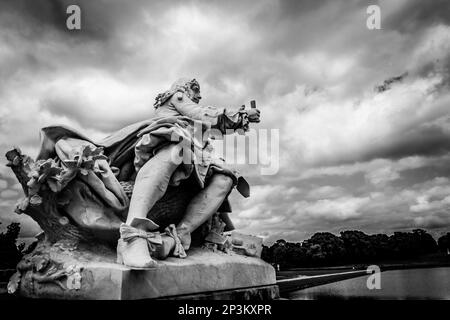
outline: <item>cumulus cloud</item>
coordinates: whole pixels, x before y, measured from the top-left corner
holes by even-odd
[[[415,197],[415,203],[410,206],[410,211],[418,213],[435,212],[447,212],[447,215],[450,215],[450,187],[448,178],[440,177],[441,178],[436,178],[431,181],[427,183],[419,189],[420,193]],[[429,187],[427,188],[427,184]]]
[[[0,189],[4,189],[8,186],[7,181],[0,179]]]
[[[327,186],[321,186],[313,189],[308,192],[306,196],[309,199],[316,199],[333,198],[337,198],[345,194],[346,193],[344,189],[342,187],[338,186],[329,186],[325,185]]]
[[[17,191],[13,190],[4,190],[0,193],[0,197],[4,199],[13,198],[18,198],[16,197],[20,194]]]
[[[361,214],[360,209],[362,206],[368,203],[370,199],[366,197],[359,198],[355,197],[341,197],[343,198],[331,199],[324,199],[313,202],[309,202],[303,201],[295,203],[295,209],[298,215],[306,214],[314,218],[337,220],[345,220],[350,218],[357,217]]]

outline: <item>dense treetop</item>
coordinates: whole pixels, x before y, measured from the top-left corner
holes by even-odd
[[[437,243],[430,234],[421,229],[416,229],[411,232],[396,232],[392,235],[380,234],[368,235],[361,231],[353,230],[341,232],[339,236],[326,232],[315,233],[311,238],[300,243],[292,243],[281,239],[277,241],[270,247],[263,246],[262,258],[268,262],[278,264],[283,267],[300,267],[338,265],[373,262],[385,260],[392,260],[418,257],[426,254],[435,253],[440,249],[445,252],[450,249],[450,232],[440,238]]]

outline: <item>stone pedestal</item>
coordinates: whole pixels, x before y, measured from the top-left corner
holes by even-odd
[[[142,270],[136,270],[114,263],[115,254],[106,252],[94,254],[77,254],[78,251],[58,250],[52,248],[44,250],[49,262],[38,261],[44,254],[39,254],[29,259],[32,266],[27,269],[22,268],[16,292],[21,296],[34,298],[69,299],[106,299],[110,300],[151,299],[159,298],[168,299],[274,299],[278,297],[278,288],[276,284],[275,271],[273,267],[258,258],[244,256],[233,253],[212,252],[205,249],[193,249],[189,251],[186,259],[169,258],[163,261],[159,261],[157,268]],[[11,285],[17,280],[12,279]]]

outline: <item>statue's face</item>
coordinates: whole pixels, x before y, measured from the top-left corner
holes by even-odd
[[[200,103],[199,102],[202,98],[200,92],[200,88],[198,84],[192,84],[190,88],[190,92],[191,100],[196,103]]]

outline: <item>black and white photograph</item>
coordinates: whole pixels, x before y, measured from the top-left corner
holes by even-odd
[[[159,309],[154,299],[166,304],[167,316],[183,319],[273,317],[287,304],[300,307],[308,300],[333,301],[338,307],[351,301],[420,300],[450,300],[450,1],[446,0],[173,0],[0,0],[0,305],[81,300],[140,301]]]

